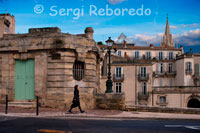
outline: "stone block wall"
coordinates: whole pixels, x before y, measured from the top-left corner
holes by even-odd
[[[112,110],[113,109],[120,110],[124,110],[125,108],[125,95],[123,94],[116,94],[112,93],[110,94],[97,94],[95,98],[96,98],[96,107],[100,109],[108,109]]]

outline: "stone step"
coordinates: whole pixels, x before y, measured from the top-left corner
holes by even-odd
[[[8,107],[16,107],[29,108],[35,108],[36,106],[36,102],[32,102],[22,101],[12,101],[14,102],[9,102],[8,105]]]

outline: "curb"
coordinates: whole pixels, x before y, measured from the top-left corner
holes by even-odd
[[[44,116],[46,115],[41,116],[43,115],[35,116],[37,115],[29,115],[19,114],[21,115],[17,114],[4,114],[0,113],[0,116],[6,117],[10,117],[25,118],[44,118],[42,119],[46,118],[57,119],[55,118],[64,119],[80,119],[85,120],[83,119],[94,120],[134,120],[132,119],[137,120],[186,120],[199,121],[200,119],[200,118],[174,118],[176,117],[172,118],[168,118],[160,117],[159,118],[153,117],[126,117],[106,116],[84,116],[78,115],[80,116],[74,115],[51,115],[53,116],[48,115]]]

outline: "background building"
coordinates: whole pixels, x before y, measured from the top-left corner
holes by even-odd
[[[167,17],[166,27],[162,42],[161,42],[160,46],[154,46],[152,43],[148,46],[135,46],[135,44],[127,44],[127,40],[126,36],[122,33],[113,48],[117,48],[117,52],[112,54],[112,76],[114,83],[113,89],[114,93],[125,93],[125,101],[126,107],[143,106],[169,107],[178,108],[196,107],[200,108],[200,79],[199,81],[200,73],[199,75],[200,68],[199,66],[200,62],[200,58],[199,54],[187,53],[184,54],[183,47],[175,48],[175,44],[170,32],[169,23]],[[104,49],[108,46],[103,45],[99,45],[104,53],[104,62],[103,60],[101,70],[101,89],[100,93],[105,92],[105,82],[107,78],[107,55]]]

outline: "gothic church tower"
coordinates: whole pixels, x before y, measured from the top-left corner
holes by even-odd
[[[161,46],[164,47],[175,47],[174,41],[172,37],[172,33],[171,35],[170,30],[168,18],[167,16],[166,26],[165,30],[165,34],[163,35],[163,39],[161,43]]]

